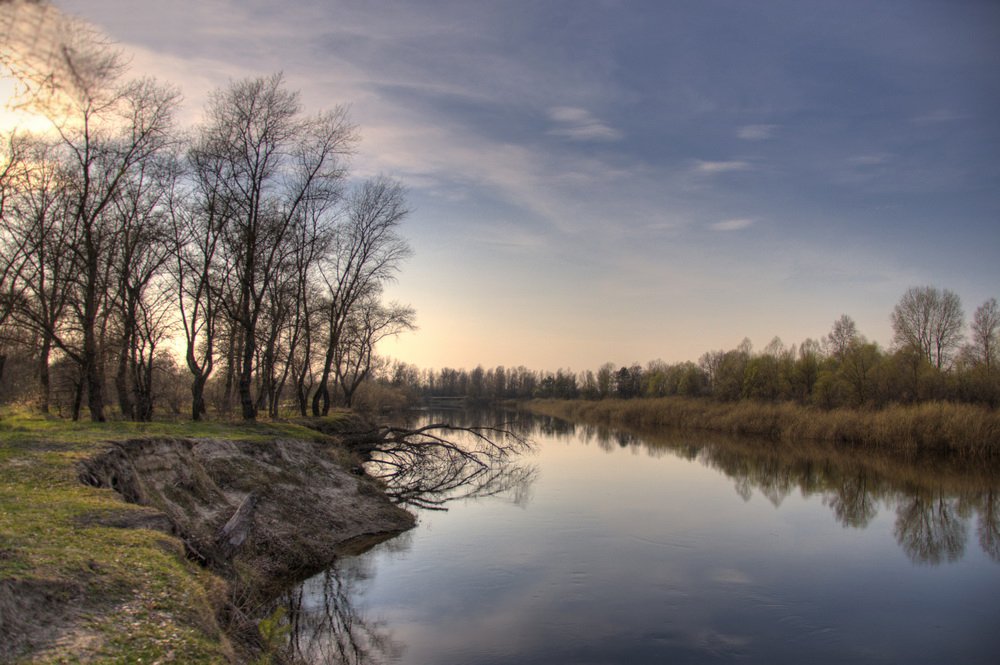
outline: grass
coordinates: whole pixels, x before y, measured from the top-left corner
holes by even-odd
[[[21,412],[0,413],[0,627],[6,632],[0,648],[0,660],[47,662],[233,662],[233,649],[216,619],[228,598],[224,581],[187,560],[179,540],[154,529],[132,528],[153,512],[148,508],[127,503],[113,490],[88,487],[80,483],[75,463],[101,452],[109,441],[153,436],[268,441],[278,438],[316,439],[323,436],[291,421],[253,424],[212,422],[78,423]],[[14,646],[15,634],[29,628],[43,638],[47,625],[58,639]]]
[[[825,410],[788,403],[764,403],[747,401],[724,403],[703,399],[671,397],[656,399],[612,400],[593,401],[537,400],[528,403],[528,408],[534,412],[575,420],[627,427],[646,428],[668,427],[680,429],[712,431],[738,435],[751,435],[792,442],[800,440],[824,441],[907,456],[929,453],[949,455],[968,460],[1000,460],[1000,411],[979,406],[936,402],[913,405],[897,405],[878,410],[845,409]]]

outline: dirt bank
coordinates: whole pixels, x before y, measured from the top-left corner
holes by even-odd
[[[86,662],[114,652],[115,635],[88,628],[95,616],[138,616],[142,622],[174,626],[166,641],[178,630],[197,634],[184,644],[205,645],[206,662],[241,660],[240,652],[253,642],[253,611],[286,584],[324,569],[339,555],[352,553],[413,526],[415,517],[391,503],[370,479],[352,473],[343,449],[329,443],[291,439],[249,440],[147,437],[105,443],[99,452],[76,462],[75,470],[82,483],[105,490],[86,489],[103,507],[73,516],[68,531],[104,535],[108,530],[136,536],[112,537],[115,542],[137,542],[134,552],[128,545],[87,552],[83,571],[58,576],[52,583],[30,573],[0,579],[0,661],[60,661],[65,656]],[[130,579],[125,568],[146,566],[151,553],[177,563],[163,564],[173,582],[125,589],[109,588],[101,579]],[[31,558],[32,544],[23,541],[0,553],[15,562]],[[181,662],[196,652],[178,653],[162,662]],[[122,564],[132,553],[142,558],[133,564]],[[61,529],[62,515],[51,518],[54,526]],[[185,556],[209,569],[184,562]],[[42,465],[40,456],[29,462]]]
[[[413,526],[414,516],[392,504],[369,479],[351,473],[333,459],[329,447],[312,441],[282,440],[263,442],[158,438],[117,442],[99,456],[80,463],[80,479],[93,486],[114,488],[128,501],[160,509],[192,556],[264,593],[272,586],[317,571],[342,554],[380,535],[397,533]]]

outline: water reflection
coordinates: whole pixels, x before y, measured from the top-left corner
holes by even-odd
[[[980,546],[994,561],[1000,561],[1000,492],[992,487],[981,495],[981,501],[977,531]]]
[[[733,479],[736,492],[747,502],[757,491],[777,508],[795,490],[807,497],[818,493],[837,521],[845,527],[866,528],[879,513],[882,507],[896,511],[894,534],[901,548],[914,563],[934,565],[958,561],[965,553],[973,520],[980,547],[992,559],[1000,563],[1000,494],[996,469],[959,465],[953,461],[928,459],[920,463],[905,463],[867,453],[854,454],[826,445],[807,443],[791,444],[766,440],[670,432],[627,432],[599,426],[544,422],[539,426],[553,435],[578,438],[610,452],[625,446],[643,450],[655,458],[669,453],[688,460],[695,459]]]
[[[532,444],[525,431],[530,429],[522,417],[515,420],[504,420],[514,414],[487,411],[469,412],[468,411],[426,412],[402,426],[385,428],[383,435],[363,451],[366,472],[381,482],[385,492],[394,502],[415,508],[431,510],[445,510],[448,503],[460,500],[505,495],[512,497],[515,503],[525,503],[536,475],[536,469],[524,461],[524,455],[531,450]]]
[[[278,601],[278,606],[284,607],[289,633],[286,657],[293,662],[320,663],[343,665],[377,665],[398,660],[404,649],[384,623],[363,615],[353,604],[360,587],[372,578],[373,573],[371,559],[359,556],[341,558],[329,569],[285,593]],[[382,544],[383,551],[405,549],[409,543],[409,535],[403,534],[390,541]]]
[[[626,432],[510,413],[482,415],[426,413],[422,422],[450,422],[459,426],[504,422],[521,436],[541,442],[532,458],[542,471],[524,483],[500,484],[507,500],[463,502],[448,513],[422,512],[420,527],[360,557],[347,557],[282,597],[290,631],[289,660],[317,663],[451,663],[706,662],[738,659],[750,663],[799,662],[995,662],[995,597],[1000,571],[987,560],[1000,561],[1000,494],[993,472],[931,460],[908,464],[826,447],[664,432]]]

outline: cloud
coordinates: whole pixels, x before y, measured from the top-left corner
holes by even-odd
[[[742,160],[714,161],[697,160],[694,169],[696,173],[711,175],[728,172],[749,170],[752,168],[750,163]]]
[[[858,166],[875,166],[887,163],[890,159],[889,155],[885,153],[876,153],[874,154],[866,154],[853,157],[848,160],[850,164]]]
[[[928,125],[952,122],[964,119],[966,116],[948,109],[940,109],[918,116],[911,118],[912,123],[916,125]]]
[[[560,106],[550,108],[548,112],[549,118],[559,125],[548,132],[552,135],[565,137],[577,141],[613,141],[622,138],[622,133],[599,120],[588,111],[577,107]]]
[[[710,224],[709,228],[714,231],[721,232],[729,232],[742,230],[748,228],[754,224],[756,220],[749,218],[734,218]]]
[[[754,141],[765,140],[772,138],[778,125],[768,124],[754,124],[740,127],[736,133],[739,139]]]

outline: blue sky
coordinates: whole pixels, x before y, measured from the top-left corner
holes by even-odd
[[[413,212],[403,228],[416,253],[387,294],[416,308],[420,330],[382,348],[389,355],[426,367],[492,365],[587,369],[604,363],[695,360],[706,350],[735,347],[745,335],[760,349],[777,335],[787,344],[823,336],[843,312],[853,316],[864,334],[884,345],[890,344],[889,312],[908,287],[929,284],[957,291],[969,316],[986,299],[1000,292],[1000,2],[729,1],[649,2],[558,0],[525,2],[289,0],[281,3],[227,0],[64,0],[56,5],[99,26],[132,56],[134,74],[149,74],[179,86],[185,97],[184,122],[196,122],[207,92],[233,78],[283,71],[312,111],[347,103],[363,137],[353,164],[355,175],[390,174],[406,183]]]

